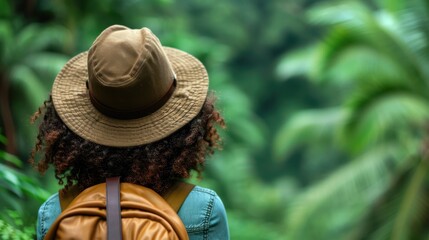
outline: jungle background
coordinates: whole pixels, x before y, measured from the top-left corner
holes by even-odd
[[[50,87],[57,73],[69,58],[88,49],[98,34],[109,25],[120,24],[133,28],[149,27],[161,40],[164,45],[182,49],[198,57],[207,67],[210,78],[210,88],[216,92],[219,106],[227,122],[227,129],[222,131],[223,150],[210,158],[203,180],[199,184],[215,189],[222,198],[227,209],[232,239],[427,239],[429,235],[429,181],[429,138],[429,4],[427,0],[219,0],[215,1],[199,0],[177,1],[169,0],[0,0],[0,238],[5,239],[34,239],[38,206],[59,188],[51,173],[41,176],[26,162],[35,140],[37,124],[31,126],[29,118],[48,96]]]

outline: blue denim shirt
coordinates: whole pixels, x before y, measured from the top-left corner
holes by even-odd
[[[225,208],[219,196],[212,190],[196,186],[190,193],[180,209],[178,213],[184,224],[188,233],[190,240],[229,240],[229,232]],[[61,210],[58,193],[56,193],[49,198],[39,209],[37,225],[37,239],[39,240],[43,239],[52,224],[60,214]]]

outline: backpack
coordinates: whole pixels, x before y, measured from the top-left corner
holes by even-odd
[[[88,188],[80,193],[73,188],[69,191],[60,193],[60,201],[62,212],[52,225],[44,239],[113,239],[117,240],[122,239],[154,239],[185,240],[189,239],[185,227],[177,213],[183,202],[194,186],[183,182],[177,182],[168,193],[166,193],[163,197],[152,190],[143,186],[129,183],[119,183],[119,177],[106,179],[106,183],[102,183]]]

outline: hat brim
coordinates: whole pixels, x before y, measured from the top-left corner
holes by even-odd
[[[54,106],[63,122],[75,133],[81,137],[97,144],[116,147],[126,147],[142,145],[160,140],[172,134],[194,118],[200,111],[207,96],[208,86],[208,74],[203,64],[197,59],[188,53],[174,48],[164,47],[165,52],[175,72],[177,81],[176,89],[168,101],[159,109],[150,115],[140,118],[128,120],[115,119],[102,114],[91,104],[86,84],[88,78],[87,65],[87,58],[88,52],[84,52],[69,60],[57,76],[52,87],[52,97]]]

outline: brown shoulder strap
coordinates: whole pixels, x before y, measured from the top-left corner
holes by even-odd
[[[122,240],[122,225],[121,216],[120,193],[120,177],[111,177],[106,179],[106,203],[107,239],[110,240]]]
[[[168,192],[163,195],[163,197],[176,212],[178,212],[183,203],[189,194],[193,189],[196,186],[185,182],[178,181]]]

